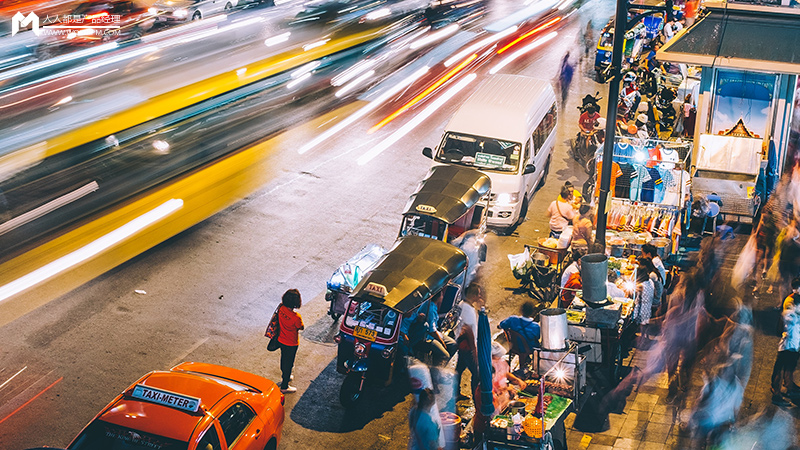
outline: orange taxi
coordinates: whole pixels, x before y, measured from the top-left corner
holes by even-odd
[[[262,377],[239,370],[212,364],[185,362],[167,371],[154,371],[142,377],[116,398],[95,417],[68,446],[70,450],[142,449],[185,450],[275,450],[279,444],[284,417],[284,396],[275,383]]]

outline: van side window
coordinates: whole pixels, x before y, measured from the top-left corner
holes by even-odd
[[[535,153],[538,154],[544,143],[555,128],[557,121],[557,110],[555,102],[535,130],[532,137],[534,141]]]

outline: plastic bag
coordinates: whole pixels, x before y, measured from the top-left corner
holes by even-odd
[[[532,268],[533,264],[529,249],[526,246],[524,250],[521,254],[511,254],[507,255],[510,262],[512,273],[518,278],[526,276]]]
[[[572,239],[573,227],[568,225],[562,232],[558,240],[557,248],[561,248],[561,249],[569,247]]]

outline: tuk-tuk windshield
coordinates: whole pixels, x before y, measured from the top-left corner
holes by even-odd
[[[613,47],[613,40],[614,36],[613,32],[605,32],[601,34],[601,38],[598,46],[604,48],[609,48]]]
[[[520,143],[484,137],[474,136],[459,133],[447,132],[444,137],[439,151],[434,159],[439,162],[474,167],[478,169],[505,172],[514,172],[518,171],[522,147]]]
[[[345,319],[345,326],[349,328],[354,328],[358,326],[376,331],[378,337],[385,338],[391,338],[394,334],[395,329],[398,321],[398,313],[395,311],[383,305],[366,301],[361,301],[351,300]]]
[[[446,224],[442,221],[426,215],[409,214],[404,217],[401,236],[412,235],[427,237],[439,240],[444,240],[444,235],[446,228]]]

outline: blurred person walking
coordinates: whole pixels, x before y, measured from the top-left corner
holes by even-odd
[[[408,450],[443,450],[445,444],[442,439],[443,435],[441,432],[441,422],[438,416],[438,408],[435,408],[435,397],[433,392],[429,387],[421,391],[415,405],[410,409],[408,418],[410,431]]]
[[[570,54],[568,51],[562,59],[560,66],[559,77],[559,85],[562,101],[562,108],[563,108],[567,98],[574,73],[574,68],[570,60]]]
[[[280,387],[282,394],[293,393],[297,391],[296,387],[288,385],[292,378],[292,372],[299,343],[299,331],[304,329],[302,318],[295,310],[300,308],[302,304],[301,295],[297,289],[289,289],[282,295],[282,302],[278,310],[280,332],[278,336],[278,340],[280,344],[281,356],[280,366],[282,374],[282,379]]]
[[[793,291],[784,301],[782,314],[783,332],[778,345],[778,352],[771,379],[772,403],[781,406],[788,406],[787,396],[791,399],[797,399],[800,395],[800,387],[795,384],[793,376],[800,354],[800,278],[794,278],[791,283]]]
[[[465,289],[465,298],[461,305],[461,327],[456,341],[458,357],[456,368],[457,376],[456,378],[457,384],[456,388],[459,400],[470,398],[461,394],[461,380],[464,370],[468,369],[471,375],[471,384],[470,395],[474,394],[478,385],[479,380],[477,364],[477,336],[478,330],[477,311],[484,305],[483,291],[482,287],[476,280]]]

